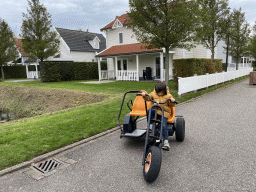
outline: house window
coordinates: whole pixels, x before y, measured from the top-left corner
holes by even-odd
[[[119,33],[119,43],[122,44],[123,42],[123,33]]]
[[[100,41],[98,37],[97,36],[92,40],[88,41],[90,45],[91,45],[93,49],[99,49],[100,48],[99,45]]]
[[[121,60],[118,60],[117,63],[118,70],[127,70],[127,60],[125,59]]]
[[[121,70],[121,60],[119,60],[117,61],[118,69],[119,70]]]
[[[123,70],[127,70],[127,60],[123,60]]]
[[[94,49],[99,49],[99,43],[100,42],[96,41],[94,43]]]

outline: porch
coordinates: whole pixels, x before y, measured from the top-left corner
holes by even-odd
[[[117,78],[116,78],[114,70],[101,70],[100,80],[109,80],[126,81],[134,81],[151,80],[161,80],[161,77],[155,76],[151,76],[149,79],[146,75],[142,77],[139,77],[139,79],[137,79],[138,74],[137,70],[118,70],[117,73]],[[163,76],[162,81],[166,80],[165,79],[165,69],[163,69]],[[169,73],[169,79],[172,79],[172,74]]]
[[[26,62],[26,71],[27,79],[37,79],[41,77],[40,75],[40,71],[38,69],[39,63],[27,64]],[[33,71],[29,71],[28,66],[31,65],[35,66],[35,69],[37,70]]]
[[[158,80],[165,81],[165,72],[164,65],[166,57],[165,49],[155,49],[147,50],[149,49],[140,48],[145,44],[139,43],[136,44],[132,44],[115,46],[109,48],[102,52],[97,55],[98,61],[99,81],[105,79],[110,80],[112,79],[118,81],[131,81],[154,80]],[[169,51],[169,79],[172,79],[172,64],[174,51]],[[101,70],[101,58],[107,58],[107,70]]]

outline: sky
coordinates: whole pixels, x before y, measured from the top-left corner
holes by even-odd
[[[47,9],[51,16],[53,28],[54,27],[77,30],[81,29],[85,31],[88,29],[90,33],[91,32],[104,34],[99,30],[114,20],[116,16],[119,16],[126,13],[129,9],[129,0],[40,0],[40,3],[44,5]],[[27,13],[27,8],[29,8],[27,0],[0,0],[0,18],[6,21],[16,36],[19,37],[21,27],[23,19],[22,13]],[[251,24],[251,26],[255,24],[256,18],[256,5],[255,0],[229,0],[229,5],[232,9],[230,10],[242,8],[242,12],[245,12],[245,16],[247,21]]]

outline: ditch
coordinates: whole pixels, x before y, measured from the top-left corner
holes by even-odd
[[[10,121],[16,119],[15,115],[13,114],[8,110],[1,110],[0,108],[0,123],[2,123]]]

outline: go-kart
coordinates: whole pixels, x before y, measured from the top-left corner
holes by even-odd
[[[146,135],[145,140],[145,145],[143,155],[143,159],[142,163],[143,167],[143,173],[144,177],[147,182],[152,182],[156,180],[159,174],[161,166],[162,159],[162,155],[161,151],[163,143],[162,134],[163,127],[161,122],[163,122],[164,112],[163,108],[158,104],[164,104],[172,101],[169,99],[162,103],[156,102],[152,100],[145,90],[141,91],[129,91],[125,93],[123,99],[119,113],[118,120],[119,125],[121,130],[120,138],[124,137],[128,137],[137,138]],[[180,142],[184,141],[185,137],[185,121],[183,116],[175,116],[175,107],[171,107],[171,114],[167,121],[168,131],[169,136],[175,135],[176,140]],[[131,112],[125,115],[123,121],[123,125],[122,127],[119,121],[125,98],[128,93],[136,93],[136,97],[134,101],[130,100],[126,103]],[[147,129],[137,129],[137,122],[138,118],[146,115],[147,119]],[[162,112],[161,119],[156,118],[159,116],[155,112],[155,117],[151,118],[152,114],[151,113],[152,109],[160,109]],[[144,91],[148,97],[149,97],[150,101],[145,101],[139,93]],[[152,126],[150,126],[150,121],[151,119]],[[130,104],[133,104],[131,109]],[[153,105],[150,105],[152,101]],[[175,101],[176,105],[178,103]]]

